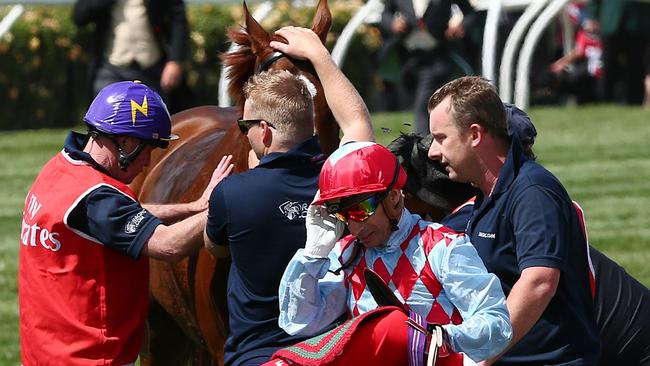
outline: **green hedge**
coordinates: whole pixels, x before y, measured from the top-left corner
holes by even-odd
[[[92,40],[91,28],[78,29],[71,21],[71,6],[29,6],[23,15],[0,41],[0,130],[71,126],[80,121],[92,97],[88,94],[88,64],[89,56],[85,51]],[[186,66],[188,84],[194,95],[194,105],[217,104],[220,64],[218,55],[229,47],[225,35],[227,27],[243,22],[243,12],[240,5],[219,6],[213,5],[189,5],[187,11],[190,24],[190,56]],[[380,45],[379,31],[371,27],[363,27],[349,49],[343,69],[364,96],[370,88],[372,55]],[[279,1],[271,14],[261,23],[269,31],[288,24],[310,26],[314,9],[293,9],[288,2]],[[327,42],[330,49],[347,22],[361,4],[361,1],[329,1],[334,16],[333,27]],[[8,10],[0,7],[0,16],[4,16]]]

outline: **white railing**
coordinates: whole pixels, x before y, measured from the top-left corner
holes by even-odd
[[[494,73],[494,65],[496,50],[496,43],[498,36],[498,25],[500,16],[502,9],[502,0],[492,0],[487,10],[487,14],[483,37],[482,64],[482,72],[484,77],[494,83],[495,78]]]
[[[505,101],[512,101],[513,74],[517,74],[514,83],[514,101],[520,108],[527,108],[529,101],[529,74],[532,55],[542,33],[548,25],[569,0],[469,0],[477,10],[489,10],[484,31],[482,58],[483,76],[494,82],[496,78],[495,73],[496,43],[500,13],[505,10],[526,9],[508,36],[499,67],[499,87],[501,98]],[[370,19],[378,19],[383,9],[383,0],[368,0],[351,19],[342,32],[332,52],[332,57],[339,66],[343,62],[357,28]],[[0,5],[15,5],[0,23],[0,38],[24,12],[24,4],[71,4],[75,0],[0,0]],[[256,19],[261,20],[266,17],[271,10],[275,1],[248,0],[248,3],[260,3],[253,14]],[[231,104],[225,77],[227,69],[222,71],[219,83],[219,106],[227,106]],[[572,30],[565,16],[563,23],[565,32],[564,41],[565,53],[570,51],[573,45]],[[239,3],[239,0],[186,0],[187,4],[207,3],[226,4]],[[513,72],[514,60],[521,40],[525,36],[518,60],[516,73]],[[313,0],[299,0],[293,5],[313,5]],[[539,17],[535,20],[541,10]]]
[[[530,4],[514,25],[506,41],[503,52],[500,66],[499,89],[501,100],[508,102],[512,102],[513,78],[513,66],[515,57],[521,41],[525,35],[528,28],[540,11],[543,9],[548,0],[538,0]]]
[[[331,55],[336,64],[340,66],[343,62],[350,44],[356,31],[369,17],[377,15],[378,12],[380,15],[384,8],[382,0],[370,0],[361,7],[345,26],[332,51]]]
[[[8,31],[15,22],[22,14],[24,11],[24,6],[20,5],[14,5],[5,17],[0,22],[0,39]]]
[[[515,82],[515,104],[523,109],[527,109],[529,104],[529,76],[532,57],[538,41],[543,32],[547,26],[563,8],[569,0],[552,0],[548,6],[544,9],[537,20],[533,24],[524,41],[520,54],[517,70],[517,76]]]

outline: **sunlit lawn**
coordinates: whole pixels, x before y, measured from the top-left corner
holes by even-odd
[[[620,263],[647,287],[650,283],[650,222],[650,112],[638,108],[604,106],[574,109],[556,108],[536,108],[531,113],[539,132],[535,146],[539,161],[558,176],[574,199],[581,203],[586,211],[590,242]],[[16,275],[21,213],[25,195],[31,182],[42,165],[61,148],[66,130],[40,130],[38,131],[4,132],[0,135],[0,249],[0,365],[20,365]],[[409,112],[373,115],[379,141],[386,144],[401,132],[410,132],[412,116]]]

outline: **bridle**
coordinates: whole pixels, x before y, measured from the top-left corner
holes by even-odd
[[[257,66],[255,70],[255,74],[258,74],[264,71],[267,71],[271,65],[281,58],[286,57],[282,52],[276,51],[275,51],[267,57]]]

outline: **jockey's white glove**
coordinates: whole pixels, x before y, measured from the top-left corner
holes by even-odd
[[[303,254],[316,258],[327,258],[330,252],[333,248],[344,232],[345,224],[332,215],[328,214],[326,208],[321,205],[312,205],[309,206],[306,219],[306,228],[307,238],[305,248]]]

